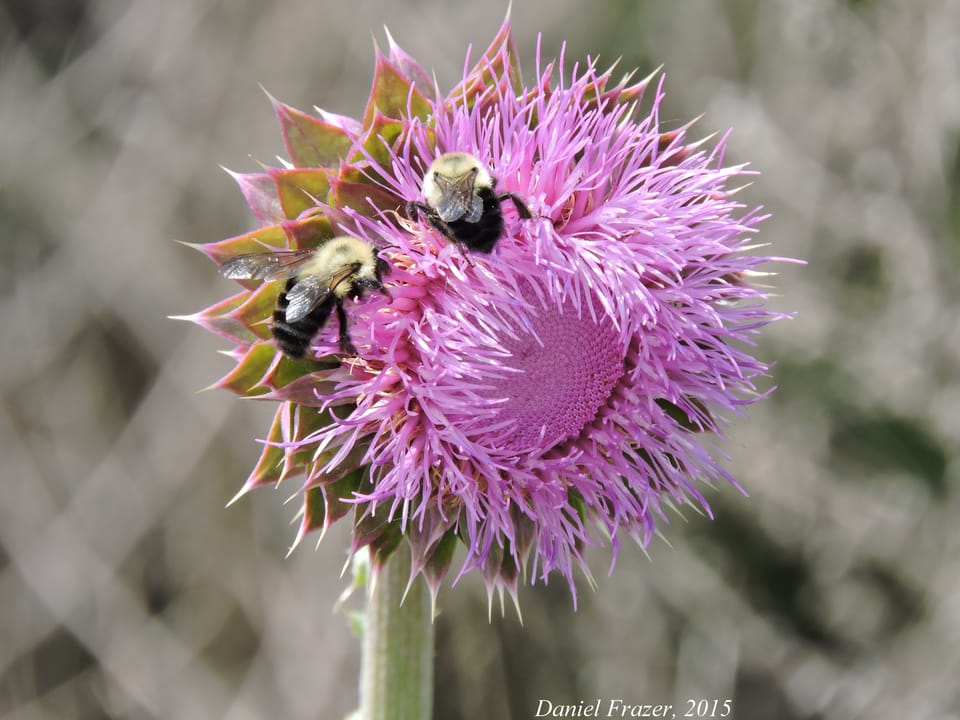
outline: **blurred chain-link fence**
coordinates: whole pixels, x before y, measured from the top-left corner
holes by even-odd
[[[257,454],[271,409],[200,389],[228,369],[213,336],[165,317],[194,311],[226,293],[207,261],[172,241],[206,242],[241,232],[251,223],[239,193],[217,164],[247,171],[282,151],[272,112],[257,83],[288,103],[356,115],[368,92],[373,56],[370,34],[383,25],[448,88],[460,72],[467,43],[483,49],[499,27],[504,7],[425,0],[352,2],[7,0],[0,5],[0,297],[3,334],[0,368],[0,718],[340,718],[356,706],[357,646],[343,614],[333,613],[347,540],[334,531],[320,548],[283,557],[294,532],[285,491],[257,493],[224,510]],[[956,2],[833,1],[516,2],[512,14],[522,61],[531,68],[538,30],[548,56],[566,39],[570,60],[594,54],[646,72],[663,63],[667,75],[665,117],[678,124],[705,111],[702,133],[734,128],[729,153],[764,173],[746,194],[773,214],[762,229],[775,254],[806,258],[810,265],[783,269],[776,306],[799,316],[766,332],[761,356],[777,360],[775,399],[750,410],[729,438],[734,471],[752,497],[724,488],[710,494],[718,520],[673,524],[645,557],[626,547],[611,578],[597,553],[598,591],[583,589],[577,614],[562,583],[521,591],[525,626],[509,615],[489,624],[483,590],[468,581],[440,595],[437,718],[533,718],[540,698],[567,703],[615,698],[687,708],[685,699],[731,699],[736,720],[960,718],[960,547],[957,449],[960,445],[960,5]]]

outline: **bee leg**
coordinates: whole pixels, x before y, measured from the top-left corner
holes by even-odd
[[[407,213],[412,218],[416,218],[418,211],[425,215],[428,225],[445,237],[451,240],[457,244],[461,252],[470,264],[472,264],[468,256],[462,243],[455,240],[455,234],[444,220],[442,220],[434,209],[424,203],[411,201],[407,203]]]
[[[446,222],[441,219],[435,210],[425,203],[412,201],[407,203],[406,209],[409,217],[415,220],[418,218],[418,213],[422,213],[425,217],[429,225],[443,235],[449,238],[453,238],[453,233]]]
[[[529,219],[533,217],[531,212],[521,198],[515,194],[511,193],[505,193],[497,198],[503,201],[503,200],[510,199],[514,204],[521,219]]]
[[[457,247],[468,266],[473,267],[474,263],[467,250],[466,244],[458,241],[454,242]]]
[[[344,309],[343,302],[338,300],[336,304],[336,308],[339,326],[339,342],[341,351],[346,354],[353,355],[358,355],[357,351],[350,338],[348,328],[348,319]]]
[[[448,224],[441,219],[435,214],[427,215],[428,224],[442,235],[449,239],[456,237]]]
[[[406,203],[406,213],[411,220],[418,220],[419,211],[423,213],[429,217],[432,213],[432,209],[424,203],[415,201],[410,201]]]

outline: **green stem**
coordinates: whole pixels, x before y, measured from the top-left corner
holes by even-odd
[[[404,599],[410,572],[410,562],[407,549],[403,544],[381,569],[369,598],[363,641],[361,677],[361,706],[360,717],[364,720],[431,720],[433,688],[433,651],[434,633],[429,595],[422,578],[417,578]]]

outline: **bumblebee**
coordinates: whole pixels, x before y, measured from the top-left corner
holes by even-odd
[[[390,269],[371,244],[354,237],[342,236],[330,239],[318,248],[298,250],[280,250],[240,255],[225,262],[220,268],[220,274],[227,278],[241,280],[261,279],[271,281],[286,279],[284,289],[278,296],[272,318],[271,331],[283,353],[292,358],[301,358],[306,355],[311,343],[325,325],[335,308],[339,324],[339,342],[342,353],[356,355],[356,350],[350,340],[344,302],[348,299],[361,299],[366,290],[378,290],[389,298],[389,293],[383,286],[382,276]]]
[[[452,152],[441,155],[431,163],[422,181],[422,194],[425,202],[411,201],[406,204],[407,215],[415,221],[422,212],[429,225],[452,241],[477,252],[490,253],[503,232],[502,202],[508,199],[512,201],[522,219],[528,219],[533,216],[523,201],[513,193],[495,194],[496,180],[476,157],[463,152]]]

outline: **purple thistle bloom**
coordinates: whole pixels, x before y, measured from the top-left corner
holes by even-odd
[[[355,356],[341,356],[335,322],[322,329],[308,360],[294,361],[276,352],[263,322],[271,314],[278,283],[256,285],[192,318],[235,342],[238,367],[219,383],[239,393],[281,402],[265,451],[243,490],[303,473],[305,501],[300,538],[354,512],[354,552],[370,544],[379,563],[407,539],[415,572],[424,574],[435,596],[459,538],[467,549],[461,573],[481,569],[489,590],[506,589],[515,599],[519,577],[545,578],[556,570],[573,586],[574,567],[584,569],[583,548],[609,542],[615,555],[623,535],[647,545],[667,508],[694,503],[711,512],[699,488],[721,478],[734,484],[715,445],[727,416],[760,397],[752,381],[768,369],[745,350],[758,330],[780,316],[764,308],[765,293],[748,282],[760,264],[777,259],[749,254],[760,214],[733,200],[727,184],[749,173],[723,164],[723,138],[711,147],[688,139],[688,126],[665,133],[659,126],[662,79],[610,86],[610,71],[600,73],[592,62],[564,73],[562,60],[537,69],[533,87],[522,86],[507,22],[488,51],[447,98],[438,98],[419,65],[391,42],[390,57],[378,56],[372,97],[362,122],[327,114],[315,118],[275,102],[293,165],[235,177],[264,229],[200,248],[217,261],[266,246],[312,247],[333,234],[349,234],[374,244],[393,271],[384,279],[391,298],[373,294],[346,306]],[[511,202],[502,203],[505,230],[491,254],[470,253],[425,223],[399,214],[406,201],[421,201],[421,179],[433,159],[446,152],[471,153],[497,178],[496,192],[518,195],[534,216],[522,219]],[[641,98],[650,93],[648,114],[636,116]]]

